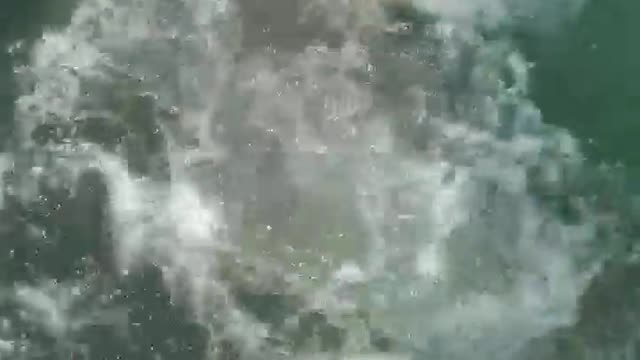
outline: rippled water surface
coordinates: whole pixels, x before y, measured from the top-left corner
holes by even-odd
[[[633,40],[632,2],[493,0],[83,0],[9,3],[0,17],[0,37],[6,50],[1,59],[0,113],[3,151],[0,155],[0,359],[505,359],[634,359],[636,348],[636,237],[638,224],[634,139],[638,62]]]

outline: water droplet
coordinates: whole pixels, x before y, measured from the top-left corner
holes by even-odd
[[[415,219],[416,217],[416,215],[414,214],[398,214],[397,217],[398,220],[405,221],[410,221]]]

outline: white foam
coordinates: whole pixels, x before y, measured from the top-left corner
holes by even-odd
[[[108,89],[125,73],[139,80],[140,91],[153,92],[160,105],[180,109],[176,130],[198,140],[199,150],[187,150],[176,134],[170,135],[170,180],[162,181],[131,173],[120,155],[86,150],[91,160],[67,165],[79,171],[91,165],[104,172],[110,192],[110,206],[118,266],[124,271],[134,271],[143,261],[162,266],[170,286],[177,292],[176,279],[187,279],[193,307],[205,323],[209,314],[222,308],[231,331],[244,339],[249,349],[258,349],[267,331],[225,300],[230,296],[215,274],[220,249],[229,249],[277,263],[274,267],[292,263],[299,279],[314,278],[310,289],[323,297],[317,303],[329,308],[352,302],[370,305],[375,322],[399,337],[410,336],[414,346],[440,337],[460,355],[489,354],[499,344],[522,342],[550,328],[569,323],[588,274],[576,268],[573,256],[592,239],[591,227],[570,228],[538,206],[527,188],[526,170],[529,165],[545,162],[545,182],[559,182],[561,161],[544,153],[577,155],[575,141],[565,133],[545,128],[536,109],[526,98],[528,64],[505,43],[486,43],[469,26],[456,24],[459,18],[466,21],[483,9],[492,23],[511,15],[502,1],[459,2],[421,1],[420,8],[443,15],[451,31],[437,33],[456,56],[461,46],[472,43],[481,50],[472,70],[470,104],[477,112],[421,118],[429,124],[428,151],[418,154],[402,150],[396,128],[404,114],[435,114],[424,102],[409,103],[410,112],[379,101],[380,93],[367,81],[358,80],[351,74],[366,69],[363,76],[380,76],[366,47],[351,38],[339,49],[314,46],[296,54],[259,54],[253,59],[234,62],[235,43],[231,22],[238,21],[233,3],[223,1],[183,0],[174,11],[169,0],[129,1],[86,0],[80,3],[68,29],[47,33],[34,52],[34,61],[28,69],[36,80],[35,91],[19,98],[17,120],[29,131],[53,112],[63,123],[75,117],[85,83]],[[51,332],[64,333],[64,312],[47,310]],[[510,90],[494,76],[502,66],[510,66],[516,83]],[[269,136],[275,136],[281,144],[282,164],[269,158]],[[478,340],[486,348],[455,347],[461,327],[467,339]],[[506,120],[515,122],[513,137],[501,138],[497,133]],[[506,103],[515,107],[514,119],[501,119],[499,107]],[[427,83],[424,91],[443,92],[437,83]],[[51,307],[47,297],[29,307]],[[228,202],[236,202],[241,210],[232,214]],[[331,281],[356,286],[354,292]],[[333,276],[316,277],[327,267]],[[251,226],[269,231],[252,234]],[[309,250],[281,252],[282,247]],[[23,142],[31,143],[25,130]]]
[[[538,29],[547,31],[552,28],[578,14],[584,4],[584,0],[537,1],[519,0],[462,0],[458,1],[436,0],[409,0],[412,5],[423,11],[438,15],[459,25],[467,25],[478,23],[491,27],[512,22],[519,19],[528,17],[536,19]]]

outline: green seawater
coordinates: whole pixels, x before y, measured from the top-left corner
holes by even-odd
[[[624,219],[615,231],[620,246],[616,246],[616,255],[607,260],[580,298],[575,324],[549,332],[529,341],[518,354],[518,358],[535,360],[542,359],[634,359],[640,352],[640,265],[634,262],[633,256],[640,232],[640,207],[640,83],[640,2],[636,0],[587,0],[579,13],[552,30],[544,31],[524,22],[506,30],[526,59],[533,64],[530,73],[530,97],[539,108],[544,122],[567,130],[578,139],[588,167],[609,174],[608,179],[596,192],[610,194],[611,211]],[[129,295],[120,302],[130,308],[130,318],[144,325],[130,329],[132,340],[127,340],[97,326],[87,333],[84,341],[91,350],[91,357],[82,352],[48,351],[56,341],[25,324],[25,337],[39,340],[43,350],[19,359],[121,359],[159,359],[199,359],[206,348],[204,330],[193,324],[187,310],[172,304],[155,269],[144,270],[126,285]],[[52,228],[61,228],[70,233],[75,249],[66,245],[64,251],[51,244],[35,250],[20,239],[31,220],[38,219],[37,211],[23,210],[0,212],[0,280],[3,287],[10,288],[19,281],[32,281],[41,272],[74,278],[74,261],[91,247],[79,239],[91,231],[87,226],[69,221],[61,225],[50,219]],[[41,36],[44,29],[64,29],[74,7],[73,0],[6,0],[0,7],[0,46],[6,50],[19,39],[28,47]],[[10,149],[15,146],[14,102],[19,92],[13,69],[16,63],[29,61],[27,52],[16,57],[3,50],[0,54],[0,147]],[[286,298],[248,294],[245,299],[248,310],[266,318],[282,321],[280,314],[290,310]],[[324,323],[322,316],[318,315],[318,331],[331,341],[338,342],[339,331]],[[88,176],[87,196],[100,196],[99,181]],[[10,317],[15,308],[4,304],[0,306],[0,316]],[[140,350],[158,344],[155,356]],[[2,223],[7,218],[19,218],[19,225]],[[388,348],[391,340],[382,338],[380,349]],[[89,206],[83,210],[99,213],[101,209]],[[230,350],[227,359],[240,359]],[[598,251],[610,251],[607,246]],[[152,316],[155,320],[144,322]],[[419,350],[414,357],[420,358]]]

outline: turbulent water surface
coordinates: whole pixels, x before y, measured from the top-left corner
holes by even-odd
[[[594,6],[582,0],[468,0],[82,0],[69,2],[17,5],[6,19],[2,37],[13,74],[2,88],[4,151],[0,153],[1,217],[0,359],[514,359],[630,359],[635,357],[634,290],[621,291],[637,274],[634,238],[637,228],[637,200],[631,195],[624,160],[593,144],[597,127],[582,128],[549,105],[549,119],[537,104],[551,104],[562,96],[551,76],[568,72],[552,65],[556,49],[574,41],[562,35],[588,17]],[[36,30],[15,24],[30,20],[58,24]],[[532,96],[532,73],[545,81]],[[557,37],[545,47],[530,41]]]

